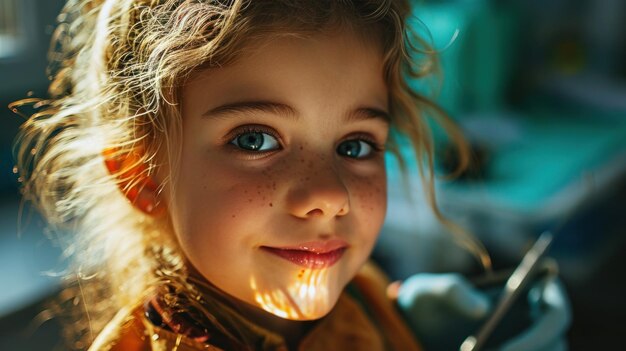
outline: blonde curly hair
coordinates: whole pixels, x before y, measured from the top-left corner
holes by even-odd
[[[104,166],[103,150],[115,150],[120,156],[142,149],[138,163],[146,165],[145,172],[152,173],[164,155],[174,170],[179,155],[181,132],[178,89],[186,78],[197,69],[226,65],[237,59],[240,49],[268,36],[287,34],[308,35],[333,27],[348,26],[382,42],[384,50],[384,76],[389,88],[392,133],[387,147],[399,160],[403,169],[405,164],[399,151],[399,141],[405,137],[413,146],[429,201],[436,214],[444,221],[436,206],[433,183],[433,141],[425,117],[430,116],[442,125],[459,145],[462,167],[468,162],[467,149],[457,128],[436,105],[410,88],[406,80],[427,77],[437,69],[436,54],[405,25],[411,9],[405,0],[69,0],[61,13],[50,51],[51,72],[50,99],[38,103],[39,110],[23,124],[16,145],[17,168],[22,181],[24,197],[40,210],[53,228],[74,234],[60,237],[64,241],[67,255],[73,258],[83,312],[89,322],[84,330],[74,330],[87,339],[72,346],[79,349],[85,347],[110,318],[116,307],[137,303],[163,276],[185,278],[183,259],[166,220],[148,216],[134,208],[119,190],[120,186],[131,186],[136,179],[123,179],[123,174],[110,174]],[[470,236],[459,235],[463,244],[488,264],[483,247]],[[84,285],[97,286],[88,292]]]

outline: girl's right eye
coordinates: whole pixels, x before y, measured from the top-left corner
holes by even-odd
[[[234,138],[232,139],[230,143],[243,150],[257,152],[267,151],[271,151],[279,149],[280,147],[278,140],[273,136],[267,132],[250,130],[252,131],[245,131],[239,134]]]

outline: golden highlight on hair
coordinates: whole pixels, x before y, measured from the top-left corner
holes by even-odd
[[[62,237],[67,256],[75,262],[74,280],[81,291],[79,305],[88,321],[78,333],[85,338],[73,345],[77,350],[89,344],[119,307],[135,304],[153,287],[166,280],[186,281],[184,260],[173,237],[168,219],[150,217],[133,208],[120,191],[118,184],[133,184],[133,180],[119,178],[120,174],[109,174],[104,165],[103,150],[116,150],[120,155],[142,149],[139,161],[148,173],[155,172],[163,161],[177,169],[182,133],[178,89],[195,70],[227,65],[237,59],[242,49],[272,35],[309,35],[331,28],[352,30],[369,40],[379,40],[384,52],[384,74],[389,90],[392,134],[387,148],[404,164],[398,145],[398,136],[406,137],[412,143],[430,204],[438,217],[447,223],[437,208],[434,192],[433,141],[426,120],[427,115],[435,118],[458,144],[463,166],[468,162],[468,151],[456,127],[436,105],[410,88],[406,80],[427,77],[437,68],[436,54],[405,25],[411,9],[405,0],[69,0],[62,11],[51,45],[49,99],[37,102],[37,111],[22,125],[15,150],[24,197],[35,205],[57,231],[72,233]],[[481,245],[470,236],[458,234],[458,239],[488,267],[489,261]],[[14,103],[12,107],[17,108],[28,100]],[[177,176],[173,172],[164,182]]]

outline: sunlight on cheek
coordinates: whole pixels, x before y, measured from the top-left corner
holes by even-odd
[[[329,280],[328,269],[306,269],[301,271],[295,281],[285,288],[266,289],[260,288],[254,277],[250,277],[250,286],[254,294],[255,300],[262,309],[275,315],[284,318],[294,320],[308,320],[320,318],[326,314],[332,306],[332,302],[329,299]]]

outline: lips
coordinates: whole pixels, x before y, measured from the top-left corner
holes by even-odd
[[[330,241],[323,241],[303,243],[295,246],[277,247],[262,246],[261,249],[267,252],[289,261],[300,266],[312,269],[319,269],[329,267],[333,265],[341,259],[348,246],[343,240],[332,240]]]

